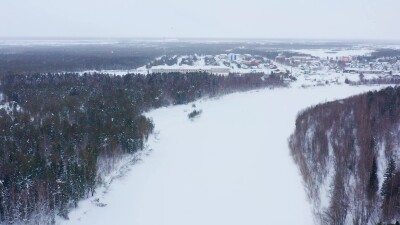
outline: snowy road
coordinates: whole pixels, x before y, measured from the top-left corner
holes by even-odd
[[[158,109],[150,113],[159,132],[158,138],[151,138],[148,145],[154,150],[122,178],[113,183],[109,191],[101,200],[107,207],[96,207],[88,200],[81,203],[79,208],[71,212],[69,221],[63,221],[62,224],[117,225],[232,225],[258,224],[307,225],[313,224],[310,206],[306,199],[299,173],[289,154],[287,139],[294,129],[295,118],[298,112],[308,106],[321,102],[350,96],[376,88],[370,87],[329,86],[305,89],[298,88],[254,91],[229,95],[218,99],[196,102],[197,109],[203,109],[203,114],[193,122],[188,120],[187,115],[192,109],[190,105]]]

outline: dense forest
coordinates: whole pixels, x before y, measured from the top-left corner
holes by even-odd
[[[212,55],[226,53],[227,50],[236,48],[237,44],[233,43],[203,44],[205,43],[143,42],[127,42],[121,41],[116,43],[108,43],[100,44],[95,42],[92,44],[50,45],[28,45],[24,46],[4,45],[0,45],[0,74],[5,73],[23,73],[27,74],[38,73],[73,72],[91,70],[128,70],[137,68],[143,66],[159,65],[176,63],[176,56],[174,61],[168,58],[179,55],[189,55],[195,52],[198,54],[210,54]],[[158,56],[160,59],[154,61]]]
[[[364,60],[364,59],[369,61],[374,60],[381,58],[391,58],[391,59],[396,61],[396,60],[400,59],[400,50],[398,49],[383,48],[381,49],[377,49],[368,56],[358,56],[357,58],[360,60]]]
[[[394,223],[400,219],[400,156],[399,146],[400,142],[400,87],[389,87],[380,91],[370,92],[343,100],[321,104],[307,109],[299,114],[297,119],[294,133],[289,140],[292,155],[302,174],[308,196],[313,204],[315,214],[320,224],[339,225],[350,224],[357,225]]]
[[[354,85],[367,85],[386,84],[391,84],[396,85],[400,84],[400,76],[396,75],[394,75],[394,76],[378,78],[370,79],[362,79],[358,81],[351,81],[347,79],[345,79],[345,83],[347,84]]]
[[[203,73],[179,74],[151,74],[146,76],[130,74],[121,77],[102,74],[83,74],[65,73],[55,74],[4,75],[1,79],[2,107],[0,107],[0,224],[14,224],[26,221],[35,224],[54,223],[56,215],[67,218],[70,209],[77,206],[78,201],[92,195],[102,178],[99,172],[117,157],[127,153],[133,153],[142,149],[147,138],[154,128],[153,122],[141,114],[154,108],[176,104],[184,104],[199,98],[263,87],[282,86],[282,81],[277,77],[259,74],[216,76]],[[44,221],[43,217],[50,220]]]
[[[5,45],[0,42],[0,74],[9,73],[27,74],[38,73],[73,72],[91,70],[125,70],[134,69],[142,66],[161,65],[165,64],[170,65],[176,63],[176,57],[172,56],[189,55],[195,53],[199,55],[212,55],[228,53],[248,54],[257,55],[273,59],[281,52],[283,51],[286,56],[303,55],[295,52],[290,52],[291,49],[320,48],[328,47],[331,48],[340,48],[352,46],[348,43],[322,43],[318,44],[312,43],[286,43],[258,41],[250,42],[238,42],[237,40],[230,42],[214,42],[204,43],[189,40],[180,42],[156,41],[152,42],[135,40],[116,40],[112,42],[105,40],[93,40],[88,43],[65,44],[54,42],[56,44],[22,45]],[[190,61],[181,63],[191,65]],[[159,60],[153,60],[158,57],[162,57]]]
[[[142,46],[128,46],[120,44],[115,45],[98,45],[68,46],[0,46],[0,73],[22,73],[29,74],[34,73],[63,72],[94,70],[124,70],[136,68],[144,65],[164,53],[161,49]]]

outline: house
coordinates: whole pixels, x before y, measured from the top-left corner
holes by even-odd
[[[186,66],[154,66],[150,69],[151,73],[162,73],[160,74],[167,73],[188,73],[203,72],[216,75],[229,75],[230,69],[231,68],[220,66],[201,66],[203,67],[195,66],[188,66],[184,65]]]

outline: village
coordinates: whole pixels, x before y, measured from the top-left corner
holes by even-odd
[[[300,79],[320,84],[333,82],[336,83],[343,83],[346,79],[354,81],[362,79],[393,78],[400,79],[400,60],[396,57],[390,57],[372,58],[362,52],[348,52],[354,55],[346,54],[347,52],[331,56],[326,56],[306,54],[295,54],[292,52],[281,52],[274,58],[257,55],[228,53],[227,54],[209,55],[163,56],[156,59],[152,62],[131,72],[144,74],[155,73],[180,73],[203,72],[218,75],[241,74],[262,73],[266,75],[274,75],[279,76],[286,81],[294,81]]]
[[[279,77],[287,83],[295,83],[305,86],[310,86],[330,84],[339,84],[351,81],[356,82],[361,80],[380,79],[400,79],[400,58],[397,56],[372,57],[371,54],[375,50],[367,49],[344,49],[340,50],[324,49],[311,49],[295,50],[286,49],[273,52],[256,54],[238,53],[233,51],[222,54],[210,55],[190,54],[192,55],[163,55],[142,66],[135,69],[127,70],[118,70],[84,71],[80,73],[97,72],[117,75],[134,74],[140,74],[145,75],[153,73],[158,73],[162,74],[171,73],[195,73],[202,72],[215,75],[224,76],[231,74],[237,75],[262,73],[266,76],[274,75]]]

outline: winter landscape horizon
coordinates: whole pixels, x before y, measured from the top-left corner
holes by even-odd
[[[0,9],[0,225],[218,225],[269,224],[298,225],[400,225],[400,31],[398,27],[400,2],[393,0],[356,0],[352,1],[284,0],[212,1],[108,0],[29,0],[25,1],[3,0]]]

